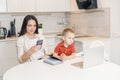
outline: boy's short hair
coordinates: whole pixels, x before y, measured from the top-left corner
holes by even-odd
[[[65,34],[69,32],[74,33],[74,32],[71,28],[67,28],[63,30],[62,35],[62,36],[67,35]]]

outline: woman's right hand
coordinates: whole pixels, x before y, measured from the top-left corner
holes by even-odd
[[[40,49],[41,49],[42,45],[36,45],[30,48],[30,51],[32,54],[36,52]]]

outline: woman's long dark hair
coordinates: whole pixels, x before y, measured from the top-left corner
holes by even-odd
[[[22,24],[21,30],[19,36],[21,36],[25,34],[26,32],[27,25],[29,20],[34,20],[36,23],[36,28],[35,33],[38,34],[38,22],[36,17],[32,15],[29,15],[25,16],[25,17]]]

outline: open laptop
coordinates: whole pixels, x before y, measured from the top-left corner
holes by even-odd
[[[83,68],[87,68],[91,67],[102,64],[104,61],[104,46],[99,46],[97,47],[89,48],[84,50],[83,52],[84,56],[83,57],[83,61],[78,62],[71,64],[77,67]]]

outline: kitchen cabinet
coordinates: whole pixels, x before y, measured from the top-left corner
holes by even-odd
[[[59,12],[59,11],[61,12],[64,11],[62,12],[66,11],[70,11],[70,0],[14,0],[10,1],[12,0],[7,0],[7,4],[8,12]]]
[[[0,12],[6,12],[6,0],[0,0]]]
[[[12,67],[20,63],[18,62],[17,57],[17,52],[16,45],[16,41],[1,41],[0,44],[0,76],[2,76],[4,72],[7,72],[5,71]]]
[[[35,0],[7,0],[7,4],[8,12],[34,12],[35,10]]]
[[[57,12],[66,11],[70,11],[70,0],[36,0],[36,11],[39,12]]]

